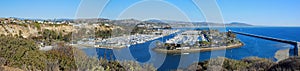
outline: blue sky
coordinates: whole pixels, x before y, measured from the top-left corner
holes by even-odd
[[[230,22],[242,22],[251,24],[255,25],[274,26],[300,26],[300,0],[216,0],[219,6],[225,22],[229,23]],[[28,18],[32,18],[36,19],[38,18],[43,19],[66,18],[75,18],[77,10],[80,5],[81,0],[1,0],[0,5],[0,17],[11,17]],[[102,18],[115,19],[129,7],[133,5],[140,0],[111,0],[108,4],[104,9],[100,16]],[[191,0],[164,0],[168,3],[176,7],[181,11],[192,21],[206,21],[202,14],[200,10],[195,6]],[[133,14],[131,18],[142,20],[145,18],[135,17]],[[170,17],[168,18],[163,19],[172,20],[176,17]],[[142,12],[136,11],[136,15],[137,14]],[[154,17],[148,17],[151,18],[156,18]]]

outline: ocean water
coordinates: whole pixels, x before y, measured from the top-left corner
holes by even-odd
[[[298,41],[300,42],[300,27],[246,27],[242,28],[228,28],[226,29],[230,29],[232,30],[244,32],[251,33],[259,35],[269,36],[272,37],[285,39],[289,40],[293,40]]]
[[[159,53],[151,50],[156,46],[152,43],[159,42],[164,42],[168,39],[172,38],[176,35],[174,34],[169,36],[168,36],[144,43],[131,46],[128,48],[110,50],[106,49],[97,48],[83,49],[89,54],[93,54],[91,51],[96,51],[96,56],[97,54],[99,58],[105,58],[109,60],[130,60],[137,61],[141,63],[149,63],[154,65],[160,71],[170,70],[180,68],[185,68],[195,62],[209,60],[207,59],[218,57],[218,55],[227,57],[228,58],[239,60],[248,57],[254,56],[258,57],[272,59],[270,60],[276,61],[275,54],[278,50],[286,49],[290,49],[291,50],[295,48],[292,45],[268,40],[260,39],[258,38],[241,35],[237,35],[237,39],[238,37],[245,45],[239,48],[215,51],[205,52],[193,53],[181,55]],[[225,29],[227,30],[231,30],[248,33],[278,38],[290,40],[300,41],[300,27],[245,27],[241,28],[235,27],[227,28]],[[292,52],[290,52],[290,56],[293,56]]]

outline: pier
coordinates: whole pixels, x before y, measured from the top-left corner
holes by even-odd
[[[294,50],[294,55],[299,56],[300,54],[300,48],[299,50],[300,46],[300,42],[295,41],[291,40],[282,39],[270,37],[258,35],[246,33],[234,31],[229,30],[229,32],[230,32],[242,35],[254,37],[264,39],[278,42],[287,43],[293,45],[295,47]]]

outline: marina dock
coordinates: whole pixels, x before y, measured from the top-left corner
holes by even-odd
[[[115,37],[104,39],[94,41],[96,42],[95,47],[100,48],[121,48],[128,47],[132,45],[140,44],[153,40],[166,36],[179,32],[179,30],[163,30],[159,32],[163,34],[156,35],[158,34],[141,34],[127,35],[116,37]]]
[[[200,31],[188,30],[190,31],[185,31],[180,34],[179,34],[173,38],[166,41],[166,43],[182,44],[185,44],[192,45],[196,44],[197,41],[201,41],[199,39],[199,34],[202,32]]]

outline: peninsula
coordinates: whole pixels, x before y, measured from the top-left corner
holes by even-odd
[[[233,48],[237,48],[243,46],[243,43],[238,39],[237,39],[235,34],[229,31],[230,32],[220,32],[217,30],[187,30],[189,31],[185,31],[180,34],[179,34],[172,39],[167,40],[165,43],[157,43],[157,47],[152,50],[163,53],[168,53],[175,54],[181,53],[200,52],[217,50],[221,50]]]

